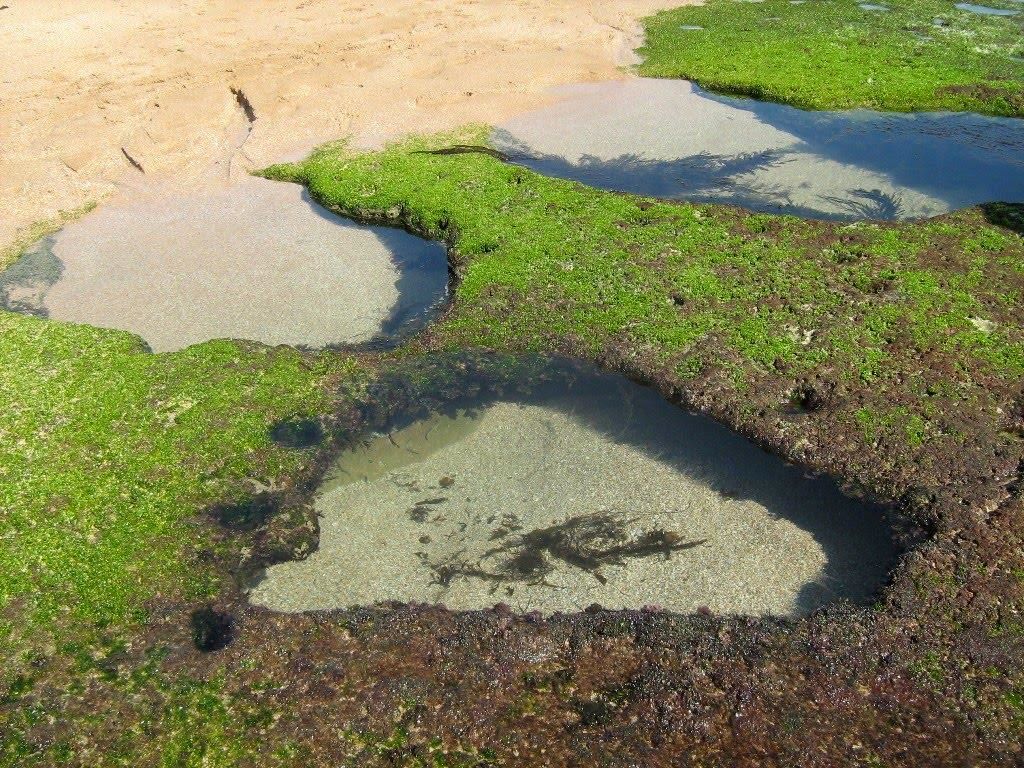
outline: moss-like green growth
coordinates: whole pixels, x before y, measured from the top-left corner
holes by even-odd
[[[485,132],[417,140],[359,156],[335,144],[302,163],[270,168],[266,176],[304,182],[319,201],[354,218],[387,222],[448,242],[459,279],[451,311],[421,339],[382,360],[400,359],[428,389],[441,379],[429,363],[416,370],[418,353],[480,345],[505,351],[565,349],[592,356],[614,352],[647,362],[678,385],[686,379],[741,409],[786,409],[782,387],[822,380],[847,389],[848,401],[825,409],[829,429],[847,419],[846,445],[873,464],[883,457],[962,456],[992,427],[996,407],[1017,394],[1024,367],[1020,306],[1024,281],[1024,241],[1014,228],[1019,209],[994,206],[915,223],[842,225],[747,213],[721,206],[679,204],[605,192],[545,177],[481,154],[433,155],[428,150],[455,141],[481,141]],[[157,654],[149,667],[122,661],[150,641],[136,625],[152,597],[197,601],[212,596],[225,578],[200,551],[210,545],[209,525],[194,518],[203,505],[252,493],[246,478],[268,485],[297,471],[307,449],[274,445],[270,427],[284,418],[296,424],[334,409],[338,381],[363,383],[365,372],[348,357],[218,340],[166,355],[151,355],[129,334],[0,313],[0,511],[0,662],[0,764],[139,764],[140,756],[170,765],[230,763],[303,760],[300,748],[265,735],[290,706],[287,699],[254,699],[255,676],[242,693],[229,693],[231,678],[213,673],[195,680]],[[94,701],[117,701],[124,739],[112,741]],[[355,746],[371,755],[401,746],[363,730]],[[103,761],[78,748],[85,733],[108,740]],[[294,669],[284,661],[270,687],[281,692]],[[809,408],[828,393],[798,392],[795,400]],[[48,721],[76,738],[45,736]],[[37,636],[62,630],[59,644]]]
[[[213,598],[231,577],[217,564],[243,545],[241,537],[221,537],[199,511],[209,503],[253,494],[252,479],[270,487],[295,472],[310,452],[275,445],[270,426],[284,418],[332,413],[343,382],[360,383],[362,375],[352,358],[328,354],[313,356],[288,348],[216,340],[172,354],[153,355],[131,334],[0,312],[0,607],[0,765],[65,765],[78,750],[71,735],[42,749],[24,736],[47,717],[72,717],[56,703],[21,705],[41,685],[54,685],[73,698],[96,679],[129,689],[158,685],[166,706],[144,717],[160,719],[158,731],[138,750],[141,729],[126,735],[125,754],[135,755],[120,762],[121,746],[111,745],[103,763],[132,765],[161,751],[166,765],[194,764],[189,760],[217,756],[219,765],[236,764],[229,756],[241,753],[245,729],[223,716],[215,684],[154,677],[156,667],[119,675],[114,661],[146,631],[147,606],[153,599],[191,603]],[[105,715],[97,712],[75,718],[79,730]]]
[[[639,51],[645,58],[639,72],[646,76],[690,79],[709,89],[813,109],[869,108],[892,111],[951,110],[1024,117],[1024,46],[1024,16],[987,16],[956,9],[953,0],[911,0],[873,3],[889,7],[887,11],[863,9],[856,0],[812,0],[808,2],[711,0],[705,4],[662,12],[646,20],[647,43]],[[1022,6],[1010,0],[993,0],[985,5],[1020,11]]]
[[[244,542],[214,535],[214,525],[197,513],[209,503],[253,494],[252,479],[269,487],[289,477],[310,453],[274,444],[270,427],[281,419],[331,413],[348,385],[362,382],[363,373],[351,358],[329,354],[313,356],[288,348],[216,340],[172,354],[153,355],[131,334],[0,312],[0,530],[0,765],[66,764],[77,751],[74,737],[40,748],[24,735],[47,717],[78,718],[69,728],[84,729],[105,713],[62,713],[57,704],[23,706],[18,703],[39,685],[59,684],[62,695],[76,696],[97,678],[123,690],[124,697],[141,688],[157,688],[165,705],[144,715],[160,724],[139,749],[142,727],[125,735],[125,744],[109,744],[102,764],[136,765],[160,752],[166,765],[235,764],[244,750],[247,723],[236,723],[224,715],[217,682],[193,682],[157,675],[158,662],[121,674],[113,661],[146,630],[147,604],[154,599],[191,603],[214,598],[229,577],[217,563]]]
[[[737,386],[766,370],[799,376],[826,369],[857,386],[913,378],[903,431],[912,442],[923,443],[934,429],[924,408],[935,392],[956,398],[997,378],[1007,387],[1024,373],[1024,339],[1019,322],[1024,250],[1020,236],[986,222],[978,210],[918,223],[838,225],[786,217],[745,214],[732,208],[674,203],[604,192],[540,175],[481,154],[448,156],[422,152],[431,145],[420,140],[374,154],[350,155],[340,146],[323,149],[303,164],[269,168],[267,176],[303,181],[324,205],[360,219],[399,221],[423,235],[448,240],[461,275],[454,308],[436,334],[448,344],[540,349],[554,339],[570,339],[585,352],[596,353],[614,343],[659,360],[684,377],[712,368],[731,370]],[[883,425],[896,422],[879,414]]]
[[[0,507],[4,512],[0,541],[0,609],[17,603],[21,625],[71,617],[96,626],[136,619],[145,601],[157,594],[198,597],[212,589],[215,575],[197,559],[205,528],[188,522],[204,503],[243,492],[243,478],[274,479],[294,467],[300,453],[273,446],[267,426],[294,414],[321,413],[331,408],[322,383],[330,376],[354,371],[351,360],[325,357],[312,361],[293,350],[215,341],[167,355],[149,355],[131,334],[0,313],[0,367],[4,371],[0,397]]]

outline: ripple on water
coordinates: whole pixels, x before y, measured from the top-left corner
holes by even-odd
[[[485,608],[504,601],[519,610],[576,611],[595,603],[612,608],[657,605],[682,612],[705,606],[722,613],[801,615],[835,599],[869,600],[885,580],[899,548],[883,510],[845,497],[830,480],[810,478],[721,426],[670,405],[651,390],[576,363],[553,363],[554,380],[530,393],[500,398],[481,397],[422,419],[341,455],[315,498],[321,529],[319,549],[306,560],[272,566],[250,594],[253,602],[282,611],[324,609],[391,600],[437,603],[460,609]]]
[[[103,207],[29,249],[24,258],[0,275],[0,305],[6,309],[139,333],[154,351],[169,351],[214,338],[240,338],[268,343],[312,346],[396,341],[424,324],[441,307],[447,292],[447,259],[444,247],[397,230],[361,226],[332,214],[311,202],[300,186],[252,178],[228,188],[189,195],[152,195]]]

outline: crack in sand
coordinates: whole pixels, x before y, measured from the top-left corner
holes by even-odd
[[[144,175],[145,171],[141,163],[129,153],[127,149],[123,146],[121,146],[121,152],[127,161],[137,170]]]

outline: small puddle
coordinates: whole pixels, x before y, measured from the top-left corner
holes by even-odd
[[[481,609],[502,601],[521,611],[577,611],[595,603],[612,609],[652,606],[687,612],[705,606],[719,613],[802,615],[836,599],[869,601],[884,582],[901,547],[883,509],[844,497],[831,480],[809,477],[713,421],[684,412],[649,389],[578,363],[550,362],[548,382],[534,386],[536,374],[522,374],[516,394],[475,396],[342,453],[315,498],[321,526],[320,548],[305,560],[274,565],[251,591],[252,602],[280,611],[327,609],[392,600],[437,603],[456,609]]]
[[[838,220],[919,218],[989,201],[1024,202],[1024,120],[959,113],[890,114],[860,110],[844,112],[810,112],[783,105],[711,94],[687,81],[640,79],[557,89],[562,101],[510,120],[494,132],[491,142],[516,162],[550,176],[567,178],[600,188],[676,199],[737,204],[752,210]]]
[[[1002,9],[970,3],[958,3],[954,6],[958,9],[981,15],[1002,16],[1014,16],[1021,12],[1014,9]]]
[[[31,247],[22,259],[0,274],[0,308],[138,333],[155,352],[171,351],[214,338],[233,338],[312,347],[360,343],[389,344],[424,326],[445,303],[448,283],[446,248],[398,230],[359,225],[332,214],[311,201],[300,186],[251,178],[223,190],[190,195],[156,195],[102,208]]]

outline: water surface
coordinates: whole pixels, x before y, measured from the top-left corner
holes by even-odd
[[[493,143],[515,161],[548,175],[571,179],[600,188],[679,199],[737,204],[753,210],[831,219],[901,219],[931,216],[986,201],[1024,202],[1024,120],[949,113],[892,114],[858,110],[843,112],[806,112],[789,106],[711,94],[684,80],[639,79],[558,88],[559,102],[505,122],[493,135]]]
[[[653,391],[575,363],[560,362],[555,379],[531,392],[498,397],[481,394],[454,408],[433,413],[342,454],[315,498],[321,526],[320,548],[306,560],[273,566],[250,594],[254,602],[281,611],[324,609],[391,600],[437,603],[460,609],[485,608],[504,601],[519,610],[578,611],[594,603],[611,608],[655,606],[686,612],[704,606],[721,613],[801,615],[838,598],[869,601],[884,581],[899,548],[883,510],[843,496],[831,481],[809,477],[719,425],[670,405]]]
[[[125,329],[140,334],[154,351],[171,351],[217,337],[316,347],[339,344],[396,342],[424,325],[443,304],[448,290],[447,256],[444,247],[394,229],[361,226],[334,215],[313,203],[301,186],[251,178],[225,189],[193,194],[151,194],[101,208],[31,247],[23,259],[0,275],[0,306],[7,309],[104,327]]]
[[[1016,16],[1020,11],[1013,9],[1002,9],[976,4],[963,2],[955,4],[956,8],[962,10],[981,15],[1004,16]]]

